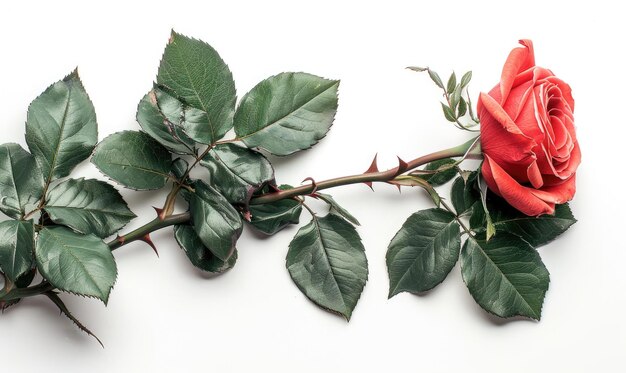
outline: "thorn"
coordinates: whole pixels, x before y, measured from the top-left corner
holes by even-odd
[[[149,234],[146,234],[146,235],[138,239],[148,244],[153,250],[157,256],[158,258],[159,256],[159,254],[156,248],[156,247],[151,239]]]
[[[162,220],[164,219],[164,209],[152,206],[155,211],[156,211],[157,215],[158,218]]]
[[[279,187],[273,184],[269,184],[268,186],[269,186],[273,193],[279,192],[282,190]]]
[[[377,164],[377,153],[376,153],[369,168],[364,172],[364,174],[375,173],[379,172],[379,170]],[[371,188],[373,192],[373,185],[371,181],[367,181],[363,183],[365,184]]]
[[[251,215],[250,211],[244,211],[243,213],[242,211],[243,218],[248,222],[252,221],[251,220],[252,215]]]
[[[396,175],[399,175],[405,172],[408,168],[408,164],[399,157],[397,157],[399,162],[398,170]]]
[[[118,234],[116,238],[117,241],[122,245],[124,244],[126,240],[125,236],[121,236]]]
[[[377,164],[377,153],[376,153],[370,166],[364,173],[366,174],[368,173],[372,173],[379,172],[379,170]]]
[[[312,195],[316,193],[317,189],[317,184],[313,178],[309,177],[307,177],[301,182],[304,183],[306,181],[310,181],[312,185],[313,189],[309,194],[310,195]]]

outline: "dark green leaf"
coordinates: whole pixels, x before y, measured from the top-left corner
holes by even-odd
[[[461,245],[459,225],[456,221],[453,213],[440,209],[430,209],[417,212],[409,217],[390,243],[386,257],[388,271],[390,282],[389,298],[403,291],[416,293],[426,291],[433,288],[443,281],[457,262]]]
[[[53,286],[61,290],[81,295],[98,298],[106,304],[117,275],[117,268],[111,250],[101,239],[93,235],[81,235],[63,227],[46,227],[40,231],[36,246],[36,258],[38,268],[43,277],[49,281]]]
[[[217,188],[228,201],[234,204],[238,204],[247,205],[253,193],[261,188],[268,182],[274,180],[274,171],[269,161],[260,153],[250,149],[228,143],[215,146],[203,159],[200,163],[209,170],[211,185]]]
[[[367,262],[363,246],[354,226],[337,216],[330,214],[322,218],[315,218],[308,224],[299,230],[290,244],[286,260],[287,268],[292,278],[300,290],[312,301],[321,307],[340,314],[349,320],[367,280],[368,273]]]
[[[30,270],[33,263],[34,253],[34,228],[31,221],[27,221],[7,220],[0,223],[0,269],[7,277],[12,282],[16,282],[20,276],[24,274]]]
[[[174,228],[174,233],[176,240],[194,266],[204,271],[217,274],[222,273],[234,267],[237,259],[237,250],[232,254],[227,261],[223,261],[216,257],[203,243],[191,225],[176,225]]]
[[[181,158],[176,158],[172,163],[172,172],[175,177],[179,180],[185,182],[185,180],[180,180],[184,177],[188,170],[189,166],[189,164],[185,159]]]
[[[292,199],[284,199],[274,202],[265,204],[253,205],[249,205],[249,211],[251,215],[250,220],[250,224],[255,228],[263,233],[271,236],[291,224],[298,224],[300,215],[302,210],[302,206],[300,202]]]
[[[456,110],[457,112],[457,107],[461,99],[462,89],[458,86],[457,86],[450,96],[450,107],[451,107],[453,114]],[[455,114],[455,118],[457,117]]]
[[[420,175],[421,178],[429,182],[433,186],[439,186],[445,184],[454,178],[457,173],[456,160],[449,158],[445,158],[428,163],[423,170],[432,171],[437,171],[436,173]]]
[[[48,192],[45,210],[55,223],[65,225],[83,234],[91,233],[101,238],[106,237],[116,232],[134,218],[135,214],[130,211],[122,197],[114,187],[96,179],[69,179],[59,184]]]
[[[194,228],[204,245],[219,259],[227,261],[235,249],[236,242],[242,231],[242,221],[238,213],[226,199],[215,189],[211,186],[201,181],[194,183],[195,193],[191,196],[190,203],[190,209]]]
[[[236,112],[234,120],[235,131],[238,137],[249,147],[259,147],[277,155],[288,155],[311,147],[326,135],[334,119],[338,103],[337,91],[340,81],[325,79],[305,73],[282,73],[262,81],[244,96]]]
[[[447,120],[451,122],[456,122],[456,118],[454,114],[454,113],[450,107],[443,103],[441,103],[442,108],[444,115],[446,119]]]
[[[92,161],[100,171],[112,179],[129,188],[140,190],[159,189],[166,184],[172,163],[170,154],[168,150],[144,132],[134,131],[123,131],[111,135],[106,138],[97,146],[93,156]]]
[[[455,91],[456,85],[456,75],[453,71],[447,82],[447,93],[450,94]]]
[[[472,75],[472,71],[468,71],[463,75],[461,80],[460,85],[461,88],[465,88],[469,83],[471,81]]]
[[[525,241],[514,235],[499,231],[497,235],[488,241],[484,241],[484,236],[477,238],[469,238],[465,243],[461,252],[461,268],[463,278],[470,292],[478,304],[487,311],[501,317],[524,316],[539,320],[544,297],[549,285],[549,274],[536,250]]]
[[[344,218],[350,222],[355,225],[360,225],[359,221],[350,213],[347,210],[337,203],[331,195],[317,192],[316,191],[315,196],[316,196],[325,202],[331,207],[329,213],[338,215]]]
[[[572,225],[577,221],[574,217],[568,204],[556,205],[555,211],[554,215],[544,215],[537,217],[528,216],[516,210],[502,199],[494,196],[488,200],[487,204],[492,221],[497,231],[505,231],[516,235],[522,238],[536,248],[545,244],[553,240],[568,229]],[[485,231],[483,218],[482,223],[479,227],[475,227],[477,231]]]
[[[460,97],[459,101],[458,110],[458,117],[463,117],[467,112],[467,104],[464,98]]]
[[[26,126],[26,141],[31,152],[35,157],[46,183],[56,178],[67,176],[77,164],[89,157],[97,141],[97,127],[95,111],[93,105],[88,96],[76,70],[64,79],[50,86],[29,105]]]
[[[469,211],[475,203],[480,201],[480,195],[477,186],[477,172],[470,172],[465,179],[463,176],[457,177],[452,186],[451,191],[451,201],[458,215],[462,215]]]
[[[439,87],[443,89],[444,89],[444,85],[441,79],[437,73],[435,71],[428,69],[428,73],[432,81]]]
[[[24,215],[26,205],[36,202],[41,196],[43,192],[43,181],[41,173],[36,163],[35,158],[18,144],[11,143],[0,145],[0,210],[12,218],[18,219]]]
[[[161,144],[171,151],[180,154],[195,154],[194,141],[185,134],[180,127],[180,120],[183,115],[183,106],[181,102],[177,100],[161,89],[155,88],[143,97],[138,106],[136,117],[142,129]]]
[[[231,129],[236,98],[235,85],[230,70],[215,50],[207,43],[172,32],[158,71],[157,83],[167,88],[178,99],[195,110],[186,110],[183,122],[185,133],[196,141],[207,144],[212,144],[224,136]]]

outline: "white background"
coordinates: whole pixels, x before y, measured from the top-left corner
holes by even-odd
[[[572,85],[576,101],[576,122],[584,159],[578,174],[578,193],[571,205],[579,222],[559,239],[539,251],[552,276],[541,320],[504,322],[487,315],[473,302],[456,267],[443,284],[425,296],[402,294],[387,301],[386,245],[409,214],[430,205],[421,192],[378,185],[374,194],[361,184],[334,190],[334,197],[361,219],[361,234],[369,259],[370,277],[350,323],[318,309],[297,290],[285,270],[284,257],[296,226],[266,240],[246,231],[239,242],[239,261],[232,272],[209,280],[188,263],[168,230],[153,235],[162,255],[158,259],[146,245],[137,242],[115,252],[120,274],[108,305],[72,296],[63,296],[72,311],[102,339],[106,349],[78,330],[45,299],[31,298],[0,316],[0,367],[7,372],[267,371],[327,372],[342,371],[409,371],[442,372],[462,369],[467,372],[580,371],[624,372],[626,283],[623,217],[624,200],[621,163],[625,147],[623,13],[607,1],[548,1],[502,2],[453,1],[427,2],[253,1],[189,2],[172,0],[93,4],[89,2],[4,2],[0,10],[0,108],[1,142],[23,142],[27,106],[42,90],[77,67],[97,110],[100,139],[116,131],[139,128],[134,119],[136,104],[150,87],[171,29],[206,41],[216,48],[232,70],[240,97],[261,79],[282,71],[304,71],[341,80],[339,112],[329,136],[310,151],[276,162],[279,182],[296,184],[309,175],[319,180],[364,171],[377,151],[381,166],[393,167],[396,154],[407,159],[464,142],[469,137],[446,122],[440,112],[438,91],[426,76],[403,69],[409,65],[428,65],[445,77],[454,69],[459,73],[473,69],[473,95],[497,84],[504,59],[521,37],[535,40],[536,60]],[[165,197],[161,192],[121,192],[139,216],[128,229],[152,219],[151,205],[159,206]],[[101,177],[87,162],[72,175]]]

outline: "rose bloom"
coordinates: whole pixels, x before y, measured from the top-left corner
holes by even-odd
[[[481,172],[490,190],[503,198],[516,209],[529,216],[535,216],[554,213],[555,205],[564,203],[572,199],[575,193],[575,172],[581,160],[581,155],[575,132],[573,116],[574,104],[570,86],[557,77],[549,70],[535,65],[533,46],[531,40],[520,40],[521,47],[513,49],[507,59],[503,69],[500,82],[487,94],[481,92],[477,106],[481,130],[481,145],[484,158]]]

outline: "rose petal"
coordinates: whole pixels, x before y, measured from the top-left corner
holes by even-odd
[[[514,48],[510,53],[506,61],[502,71],[500,88],[501,94],[501,98],[500,103],[506,101],[510,91],[513,86],[516,76],[522,72],[534,66],[535,66],[534,53],[532,41],[528,40],[520,40],[519,42],[523,47]]]
[[[527,173],[528,179],[534,188],[541,188],[543,185],[543,179],[541,173],[537,164],[537,162],[532,162],[528,169]]]
[[[544,214],[550,214],[554,213],[554,203],[548,202],[533,193],[535,190],[521,185],[507,173],[496,163],[492,161],[488,155],[485,156],[481,172],[490,189],[503,198],[513,207],[523,213],[529,216],[538,216]]]
[[[543,188],[538,190],[532,190],[532,194],[541,199],[549,203],[560,204],[565,203],[571,200],[575,194],[576,190],[576,176],[574,173],[570,178],[560,184],[548,187]]]

